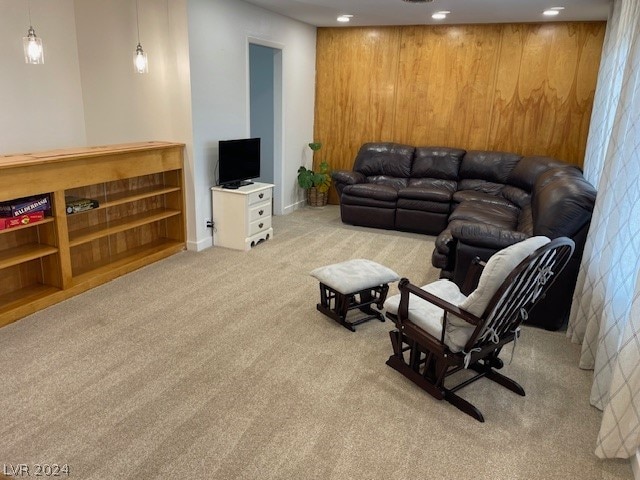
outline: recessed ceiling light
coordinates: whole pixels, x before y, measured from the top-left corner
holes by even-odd
[[[543,11],[543,15],[550,16],[555,16],[559,14],[562,9],[563,11],[564,7],[553,7]]]
[[[432,18],[436,20],[440,20],[445,19],[450,12],[451,11],[439,11],[432,14]]]
[[[349,22],[353,15],[344,14],[337,17],[337,21],[342,22]]]

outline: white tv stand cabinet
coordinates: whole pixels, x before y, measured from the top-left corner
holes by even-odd
[[[272,213],[272,194],[274,185],[256,182],[252,184],[233,189],[218,187],[212,187],[212,200],[213,240],[214,246],[218,246],[247,251],[260,242],[267,240],[273,236],[273,230],[271,225]]]

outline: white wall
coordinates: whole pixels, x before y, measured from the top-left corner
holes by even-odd
[[[26,1],[0,0],[0,154],[15,153],[79,146],[154,140],[172,140],[187,144],[185,168],[189,249],[200,249],[212,245],[211,231],[205,227],[205,218],[211,218],[210,188],[214,183],[213,167],[217,157],[217,140],[249,136],[248,37],[283,47],[283,129],[282,161],[277,168],[276,214],[291,211],[301,198],[295,182],[297,168],[304,160],[306,144],[312,140],[315,72],[315,27],[263,10],[239,0],[139,0],[140,40],[149,57],[149,74],[140,75],[133,73],[132,58],[137,40],[134,0],[30,0],[33,25],[44,42],[45,65],[26,65],[23,60],[22,39],[29,26]]]
[[[83,101],[88,145],[96,145],[156,140],[184,142],[187,146],[185,154],[185,165],[188,239],[193,243],[196,239],[194,202],[190,83],[186,5],[186,0],[138,0],[139,9],[140,41],[149,58],[149,74],[136,74],[133,68],[133,53],[137,45],[136,4],[135,0],[76,0],[75,4],[80,68],[83,90]]]
[[[190,141],[190,110],[179,107],[177,117],[175,108],[177,104],[189,103],[189,98],[184,96],[182,91],[189,88],[188,83],[184,85],[177,69],[176,44],[187,43],[186,25],[180,25],[181,17],[186,20],[185,2],[180,10],[174,0],[170,11],[169,2],[156,0],[139,0],[140,41],[149,58],[149,74],[136,74],[133,68],[133,55],[137,42],[136,17],[136,2],[132,0],[77,0],[75,6],[78,43],[87,139],[90,144],[153,140]]]
[[[31,19],[37,35],[43,39],[45,59],[44,65],[27,65],[24,61],[22,39],[27,33],[29,25],[27,1],[0,0],[0,112],[0,154],[17,153],[85,145],[86,141],[80,76],[73,5],[73,0],[31,0]]]
[[[276,178],[275,213],[290,212],[301,199],[296,183],[296,173],[299,165],[304,162],[306,145],[312,140],[313,132],[316,28],[312,26],[275,14],[238,0],[189,0],[188,5],[193,133],[196,225],[198,243],[195,247],[199,249],[211,245],[211,232],[205,226],[205,218],[211,218],[210,187],[214,185],[218,140],[249,137],[249,104],[248,53],[249,38],[263,40],[268,46],[282,46],[283,92],[283,132],[282,159],[276,158],[276,163],[281,162],[282,168]]]

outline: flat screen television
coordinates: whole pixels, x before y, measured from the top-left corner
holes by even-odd
[[[250,180],[260,176],[260,138],[252,138],[248,139],[224,140],[219,141],[219,176],[218,185],[228,188],[237,188],[241,186],[251,184]]]

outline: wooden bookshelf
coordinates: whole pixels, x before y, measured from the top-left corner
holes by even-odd
[[[23,226],[0,230],[0,327],[22,317],[184,249],[186,237],[185,222],[183,164],[183,143],[145,142],[133,144],[70,149],[47,152],[0,156],[0,174],[4,180],[0,201],[8,201],[24,197],[46,194],[50,196],[52,208],[44,220]],[[94,199],[100,203],[97,208],[71,214],[66,214],[65,197],[70,195]]]

